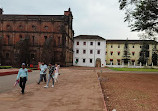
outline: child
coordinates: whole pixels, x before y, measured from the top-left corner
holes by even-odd
[[[58,80],[59,71],[60,65],[55,64],[55,72],[54,77],[54,81],[57,82]]]

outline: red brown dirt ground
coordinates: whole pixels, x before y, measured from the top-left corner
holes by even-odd
[[[143,73],[118,72],[114,71],[106,71],[108,72],[99,73],[102,89],[104,94],[106,103],[107,105],[108,111],[112,111],[110,110],[115,109],[118,111],[158,111],[158,74],[148,73],[143,74]]]
[[[50,87],[46,89],[43,86],[46,84],[42,83],[40,85],[34,84],[36,83],[32,84],[26,86],[26,92],[24,95],[20,94],[20,88],[16,90],[10,91],[12,92],[2,93],[0,95],[0,111],[104,111],[104,106],[102,92],[100,88],[98,80],[96,74],[96,72],[91,69],[89,70],[86,69],[82,70],[82,68],[64,68],[60,70],[61,75],[59,77],[59,82],[55,84],[55,87],[53,88]]]

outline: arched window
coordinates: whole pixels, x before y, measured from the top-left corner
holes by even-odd
[[[10,25],[6,25],[6,27],[8,30],[12,28],[11,27]]]
[[[34,25],[32,25],[32,29],[35,30],[36,30],[36,26]]]
[[[19,29],[22,29],[24,27],[21,25],[19,25]]]
[[[48,26],[44,26],[44,27],[47,31],[48,27]]]

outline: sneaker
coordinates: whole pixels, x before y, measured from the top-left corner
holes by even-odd
[[[51,86],[54,87],[54,85]]]
[[[44,88],[48,88],[47,84],[45,87],[44,85]]]

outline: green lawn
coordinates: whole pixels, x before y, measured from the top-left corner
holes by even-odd
[[[111,70],[118,71],[135,71],[148,72],[158,72],[158,69],[152,69],[138,68],[110,68]]]
[[[8,69],[12,68],[12,66],[0,66],[0,69]]]

